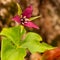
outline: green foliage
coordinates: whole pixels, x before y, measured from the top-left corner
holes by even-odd
[[[7,38],[3,38],[2,43],[2,50],[1,48],[2,52],[1,51],[2,58],[1,56],[2,60],[24,60],[25,55],[26,57],[26,53],[25,49],[16,47],[14,46],[13,42],[9,41],[11,40]]]
[[[37,34],[32,32],[26,33],[26,31],[23,26],[15,26],[17,27],[8,28],[4,28],[0,34],[1,35],[5,36],[2,38],[2,43],[1,47],[2,45],[1,49],[1,53],[2,57],[1,55],[2,60],[24,60],[24,58],[26,55],[26,49],[30,49],[29,50],[31,53],[38,52],[42,53],[47,50],[54,48],[53,47],[45,43],[41,43],[39,42],[43,40],[42,39],[41,36]],[[23,38],[21,37],[25,35],[23,34],[26,34],[26,36],[24,40],[22,40]]]
[[[19,45],[20,43],[20,41],[23,33],[24,34],[26,32],[24,28],[22,27],[24,26],[16,26],[18,27],[8,28],[4,28],[2,32],[1,31],[0,35],[3,35],[7,37],[15,43],[13,44]]]
[[[21,46],[25,48],[28,48],[31,53],[38,52],[42,53],[43,52],[47,50],[54,48],[53,47],[45,43],[40,43],[40,41],[42,41],[41,35],[40,37],[38,34],[31,32],[29,32],[26,36],[26,37],[22,45]]]

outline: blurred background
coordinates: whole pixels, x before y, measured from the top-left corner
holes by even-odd
[[[10,27],[15,26],[15,23],[11,21],[11,19],[17,12],[17,7],[16,2],[18,2],[21,6],[22,10],[24,10],[27,6],[32,5],[33,9],[32,17],[33,16],[37,16],[41,15],[41,17],[33,21],[33,22],[39,26],[41,28],[39,30],[33,29],[29,29],[25,28],[29,31],[32,31],[37,33],[41,35],[43,39],[44,42],[45,40],[45,42],[54,46],[60,46],[60,0],[0,0],[0,33],[4,27]],[[0,41],[1,43],[1,39],[0,37]]]

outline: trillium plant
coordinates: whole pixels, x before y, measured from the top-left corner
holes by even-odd
[[[25,11],[24,9],[23,13],[22,11],[19,4],[17,2],[18,12],[16,16],[15,14],[14,18],[13,16],[11,20],[12,20],[18,23],[18,26],[7,28],[3,28],[3,29],[0,34],[2,37],[1,50],[1,59],[4,60],[24,60],[26,55],[27,55],[26,49],[27,51],[27,49],[32,53],[33,53],[37,52],[42,53],[47,50],[53,49],[53,47],[49,45],[44,42],[41,43],[42,39],[42,37],[36,33],[32,32],[27,32],[25,28],[23,27],[26,26],[29,28],[34,28],[39,29],[39,27],[32,22],[31,21],[40,17],[40,16],[35,17],[31,17],[33,9],[32,6],[27,7]]]

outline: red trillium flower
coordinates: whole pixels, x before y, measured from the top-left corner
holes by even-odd
[[[60,48],[56,48],[51,50],[46,51],[43,55],[43,60],[60,60]]]
[[[30,19],[32,15],[32,11],[33,12],[32,6],[30,6],[26,8],[21,15],[17,15],[13,17],[13,20],[20,24],[21,24],[28,27],[39,29],[39,27],[32,22],[31,23]]]

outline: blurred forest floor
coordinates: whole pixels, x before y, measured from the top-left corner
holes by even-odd
[[[27,6],[32,5],[33,7],[33,11],[32,16],[36,16],[40,15],[43,17],[41,17],[38,19],[34,20],[36,21],[32,21],[37,24],[40,28],[40,30],[33,29],[33,31],[41,35],[44,41],[48,43],[48,44],[52,44],[54,46],[60,46],[60,0],[0,0],[0,32],[4,27],[8,27],[15,26],[15,23],[11,21],[11,18],[17,13],[17,9],[16,2],[18,2],[21,6],[22,10],[24,10]],[[26,29],[29,31],[31,31],[31,29]]]

